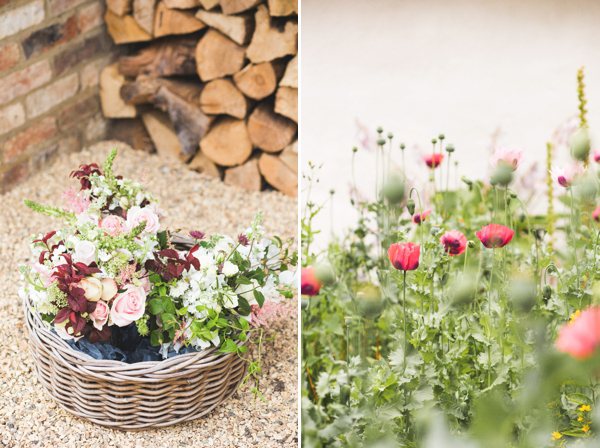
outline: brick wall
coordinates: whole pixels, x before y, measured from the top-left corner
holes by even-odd
[[[114,47],[104,24],[104,0],[0,0],[0,193],[11,188],[48,163],[58,154],[77,150],[104,138],[106,125],[101,113],[98,92],[98,78],[100,70],[111,61]]]

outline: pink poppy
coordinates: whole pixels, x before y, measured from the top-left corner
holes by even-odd
[[[388,252],[389,259],[394,267],[399,270],[405,271],[417,269],[419,265],[420,251],[420,246],[408,241],[407,243],[398,243],[390,245]]]
[[[446,252],[451,256],[458,255],[462,254],[466,248],[467,240],[464,234],[457,230],[451,230],[446,232],[441,236],[439,241],[443,244]]]

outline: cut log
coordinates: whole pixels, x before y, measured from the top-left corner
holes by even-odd
[[[118,16],[122,16],[132,11],[132,0],[106,0],[106,5],[108,9]]]
[[[113,13],[111,10],[107,9],[105,15],[105,21],[107,25],[107,29],[113,40],[117,44],[152,40],[152,36],[142,28],[139,25],[132,16],[126,15],[121,17]]]
[[[154,104],[162,109],[167,111],[176,133],[183,153],[190,155],[197,152],[199,143],[206,133],[211,120],[197,107],[193,105],[171,92],[164,86],[159,88],[157,92],[154,96]]]
[[[171,9],[187,9],[196,8],[201,6],[200,0],[164,0],[167,7]]]
[[[161,37],[166,35],[181,34],[188,34],[199,30],[205,28],[205,24],[197,19],[195,17],[193,11],[183,11],[175,9],[169,9],[164,1],[160,1],[157,6],[154,24],[153,33],[155,37]]]
[[[291,119],[297,123],[298,121],[298,89],[289,87],[279,87],[276,94],[275,103],[275,112]]]
[[[272,103],[268,102],[262,102],[252,113],[248,120],[248,135],[253,145],[267,152],[276,152],[280,151],[291,143],[298,127],[293,121],[278,114],[274,113]]]
[[[224,14],[234,14],[245,11],[257,5],[264,0],[221,0],[220,2],[221,8]]]
[[[199,172],[203,173],[212,177],[221,178],[221,171],[216,164],[209,159],[199,150],[188,165],[189,168]]]
[[[198,10],[195,17],[205,24],[217,30],[238,44],[242,45],[248,42],[250,38],[252,30],[252,18],[249,16],[230,16],[216,12],[210,12],[203,10]]]
[[[234,166],[244,163],[250,156],[252,152],[252,145],[248,136],[248,132],[244,120],[239,120],[227,117],[222,119],[214,125],[200,142],[201,151],[211,160],[219,165],[228,166]]]
[[[165,78],[157,78],[146,75],[139,75],[135,81],[127,82],[121,87],[120,92],[121,97],[127,104],[145,104],[154,102],[154,96],[160,87],[165,86],[168,90],[182,98],[189,103],[200,106],[200,94],[202,90],[202,85],[191,81],[173,80]]]
[[[240,46],[214,29],[210,29],[202,38],[198,43],[195,54],[198,74],[203,81],[207,81],[236,73],[243,67],[245,56],[245,52],[244,48]]]
[[[132,118],[136,116],[136,110],[135,106],[127,104],[122,100],[119,93],[121,88],[125,82],[125,78],[118,70],[118,63],[113,64],[105,67],[100,74],[100,92],[101,104],[103,113],[106,118]]]
[[[269,12],[271,16],[288,16],[294,14],[298,14],[298,0],[268,0]]]
[[[247,108],[247,102],[243,94],[234,86],[232,82],[226,79],[216,79],[206,84],[200,96],[200,107],[204,113],[213,115],[222,114],[226,114],[236,118],[242,119],[246,116]]]
[[[224,182],[229,185],[240,187],[246,190],[253,191],[260,191],[262,186],[262,178],[259,170],[257,158],[252,158],[243,165],[227,169],[225,172]]]
[[[241,71],[237,73],[233,76],[236,85],[244,94],[250,98],[260,100],[272,94],[275,90],[277,83],[276,73],[270,61],[256,65],[250,64]]]
[[[146,152],[154,152],[156,149],[146,129],[141,118],[137,117],[133,119],[126,119],[110,120],[107,134],[108,138],[121,141],[126,143],[136,150],[142,150]]]
[[[156,0],[133,0],[133,16],[136,21],[147,33],[152,34],[154,25],[155,18]]]
[[[298,56],[296,56],[289,61],[285,71],[284,75],[279,84],[281,86],[287,87],[298,88]]]
[[[293,197],[297,197],[298,183],[298,175],[294,172],[276,156],[269,154],[263,153],[259,160],[259,168],[266,181],[271,185],[283,193]]]
[[[200,1],[202,7],[206,10],[209,10],[217,6],[220,2],[220,0],[199,0],[199,3]]]
[[[283,150],[279,156],[280,160],[289,168],[295,173],[298,174],[298,141],[295,142],[288,146]]]
[[[255,15],[256,27],[251,42],[246,51],[246,56],[254,63],[267,62],[288,55],[293,55],[297,53],[297,43],[298,25],[290,21],[286,23],[283,32],[270,26],[270,18],[269,13],[265,5],[260,5]]]
[[[149,74],[155,76],[190,75],[196,75],[196,64],[194,54],[197,38],[189,37],[180,37],[168,39],[158,41],[141,50],[138,54],[130,56],[122,56],[119,60],[119,70],[123,75],[136,77],[141,74]]]
[[[172,124],[167,114],[158,110],[154,110],[149,112],[142,114],[142,120],[155,146],[160,157],[171,162],[185,162],[190,157],[183,154],[176,134]]]

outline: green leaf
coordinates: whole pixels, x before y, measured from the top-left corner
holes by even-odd
[[[156,346],[160,346],[162,343],[162,331],[158,329],[151,331],[150,342],[151,340],[151,345]]]
[[[154,315],[158,314],[164,311],[165,309],[162,302],[159,298],[154,298],[149,301],[148,306],[149,312]]]
[[[226,339],[224,345],[223,343],[221,347],[218,352],[219,353],[236,353],[238,349],[237,345],[234,341],[230,339]]]
[[[255,299],[258,303],[260,308],[261,306],[261,309],[263,304],[265,300],[265,299],[263,295],[260,291],[256,290],[254,290],[253,293]]]
[[[166,230],[158,233],[157,232],[157,236],[159,244],[161,249],[166,249],[168,240],[167,237],[167,232]]]
[[[161,278],[159,274],[153,273],[155,274],[150,275],[149,280],[153,283],[157,283],[161,282]]]
[[[238,295],[238,311],[241,315],[245,316],[249,315],[252,311],[252,309],[247,300],[243,297]]]
[[[161,297],[164,309],[167,313],[176,314],[176,308],[172,301],[170,297]]]

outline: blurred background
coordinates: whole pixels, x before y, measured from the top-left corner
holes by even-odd
[[[359,216],[350,204],[352,147],[358,147],[355,162],[357,188],[364,197],[374,197],[376,127],[383,126],[385,135],[393,131],[393,163],[402,167],[400,143],[404,143],[408,177],[414,181],[427,180],[428,174],[421,157],[432,148],[431,139],[442,133],[456,149],[451,158],[459,161],[457,169],[451,164],[450,189],[460,176],[489,181],[489,158],[496,144],[525,149],[525,160],[512,187],[535,185],[541,194],[544,188],[546,171],[546,142],[556,142],[554,164],[561,165],[569,159],[568,136],[578,125],[577,72],[583,65],[592,149],[599,148],[592,139],[600,124],[600,60],[596,43],[600,41],[600,2],[589,0],[570,1],[550,0],[444,1],[360,0],[302,0],[301,65],[301,123],[302,173],[308,173],[308,162],[322,166],[318,176],[320,180],[312,189],[310,200],[320,205],[330,198],[330,188],[335,190],[332,214],[328,205],[316,218],[315,226],[323,231],[317,238],[317,246],[323,248],[329,239],[331,226],[338,234]],[[302,203],[306,201],[306,179],[302,179]],[[529,199],[531,209],[536,210],[536,195]],[[446,165],[442,166],[445,186]]]

